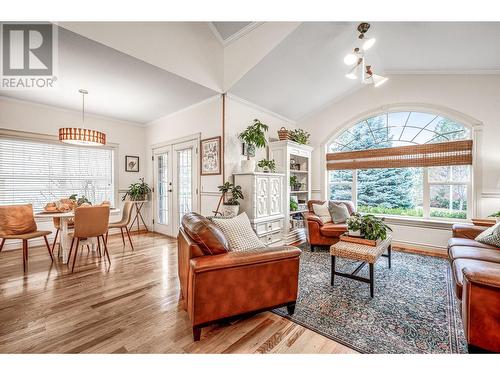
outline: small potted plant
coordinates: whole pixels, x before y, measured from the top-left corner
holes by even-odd
[[[390,227],[386,225],[382,218],[379,218],[373,215],[363,215],[362,218],[362,224],[361,231],[365,239],[377,241],[378,240],[385,240],[387,237],[387,231],[393,231]]]
[[[361,230],[363,222],[361,214],[354,212],[346,221],[349,236],[359,237],[363,237],[362,236]]]
[[[247,160],[241,160],[241,171],[244,173],[251,173],[255,171],[255,160],[252,159],[255,155],[256,148],[262,148],[266,146],[267,141],[265,137],[265,132],[267,132],[269,127],[261,122],[255,118],[253,124],[247,127],[245,131],[238,135],[238,137],[246,146],[246,152]]]
[[[295,200],[291,199],[290,198],[289,208],[290,206],[290,211],[293,212],[298,211],[299,207],[298,203]]]
[[[222,215],[225,217],[233,217],[239,214],[239,199],[244,199],[243,193],[240,185],[235,185],[229,182],[226,182],[222,185],[218,186],[219,191],[223,194],[223,202]],[[228,199],[225,198],[229,195]]]
[[[140,178],[140,182],[134,183],[130,185],[128,190],[125,194],[122,199],[123,201],[125,200],[127,196],[133,201],[142,201],[147,200],[150,193],[151,193],[151,189],[148,184],[144,182],[144,178]]]
[[[305,145],[309,143],[310,133],[307,132],[302,129],[297,129],[289,131],[289,135],[290,139],[291,140],[300,144],[304,144]]]
[[[275,160],[273,160],[263,159],[259,161],[257,165],[263,172],[268,173],[270,172],[273,173],[276,171],[276,165]]]
[[[491,217],[495,218],[495,219],[497,223],[500,222],[500,211],[496,211],[498,212],[493,213],[487,217]]]
[[[301,189],[302,183],[300,183],[297,177],[298,176],[293,175],[291,176],[290,177],[290,186],[292,191],[298,191]]]

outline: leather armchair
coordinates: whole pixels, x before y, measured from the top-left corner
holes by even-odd
[[[453,224],[453,235],[448,244],[448,253],[455,285],[455,294],[462,304],[461,309],[465,335],[468,343],[470,353],[479,352],[500,352],[500,248],[476,242],[474,238],[486,228],[465,224]]]
[[[310,200],[308,203],[308,211],[302,214],[306,222],[307,232],[307,238],[312,250],[316,247],[330,246],[339,241],[339,236],[347,231],[347,227],[345,223],[341,223],[337,224],[331,223],[324,224],[318,216],[313,212],[313,204],[322,204],[326,201],[316,200]],[[345,204],[350,214],[352,214],[355,210],[354,204],[349,201],[333,201],[336,203],[341,203]]]
[[[195,213],[189,213],[183,217],[182,223],[178,236],[178,269],[181,288],[182,306],[187,312],[193,328],[193,335],[195,342],[200,339],[202,327],[236,316],[264,311],[278,307],[287,306],[289,314],[293,314],[298,292],[298,280],[300,249],[290,246],[264,248],[248,251],[231,251],[223,234],[211,221]]]

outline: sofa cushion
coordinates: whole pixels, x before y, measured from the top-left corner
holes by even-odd
[[[220,229],[223,233],[229,244],[231,250],[252,250],[265,247],[265,246],[253,230],[250,222],[246,213],[244,212],[235,217],[225,219],[213,218],[212,220]]]
[[[462,299],[463,281],[463,268],[472,268],[475,270],[487,269],[490,270],[497,270],[500,274],[500,264],[496,263],[488,262],[480,260],[470,259],[457,259],[453,261],[452,269],[452,273],[455,284],[455,290],[456,296],[460,299]]]
[[[481,248],[477,247],[459,246],[453,246],[448,251],[449,258],[452,260],[463,258],[466,259],[473,259],[480,260],[497,263],[500,263],[500,250]]]
[[[481,243],[476,241],[472,239],[464,238],[450,238],[448,242],[448,248],[450,248],[454,246],[462,246],[475,247],[491,249],[498,249],[498,248],[491,245]]]
[[[476,237],[475,240],[481,243],[495,246],[500,247],[500,222],[491,227],[490,227],[485,230]]]
[[[212,222],[208,219],[196,213],[191,212],[183,216],[182,221],[182,227],[192,240],[198,245],[205,255],[213,255],[227,253],[230,249],[229,244],[222,231]]]
[[[332,237],[339,237],[339,236],[347,231],[347,225],[345,224],[340,224],[328,223],[320,227],[320,231],[323,236]]]

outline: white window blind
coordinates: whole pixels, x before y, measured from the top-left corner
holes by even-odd
[[[35,211],[40,210],[49,202],[75,194],[79,196],[85,195],[92,203],[99,203],[106,200],[114,203],[113,159],[113,150],[108,148],[70,146],[54,142],[27,140],[0,137],[0,205],[31,203]]]

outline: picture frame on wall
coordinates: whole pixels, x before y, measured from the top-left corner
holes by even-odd
[[[139,172],[139,157],[137,156],[131,156],[127,155],[126,157],[125,155],[125,171],[128,172]]]
[[[200,141],[200,155],[201,175],[219,175],[222,173],[221,158],[221,136],[204,139]]]

